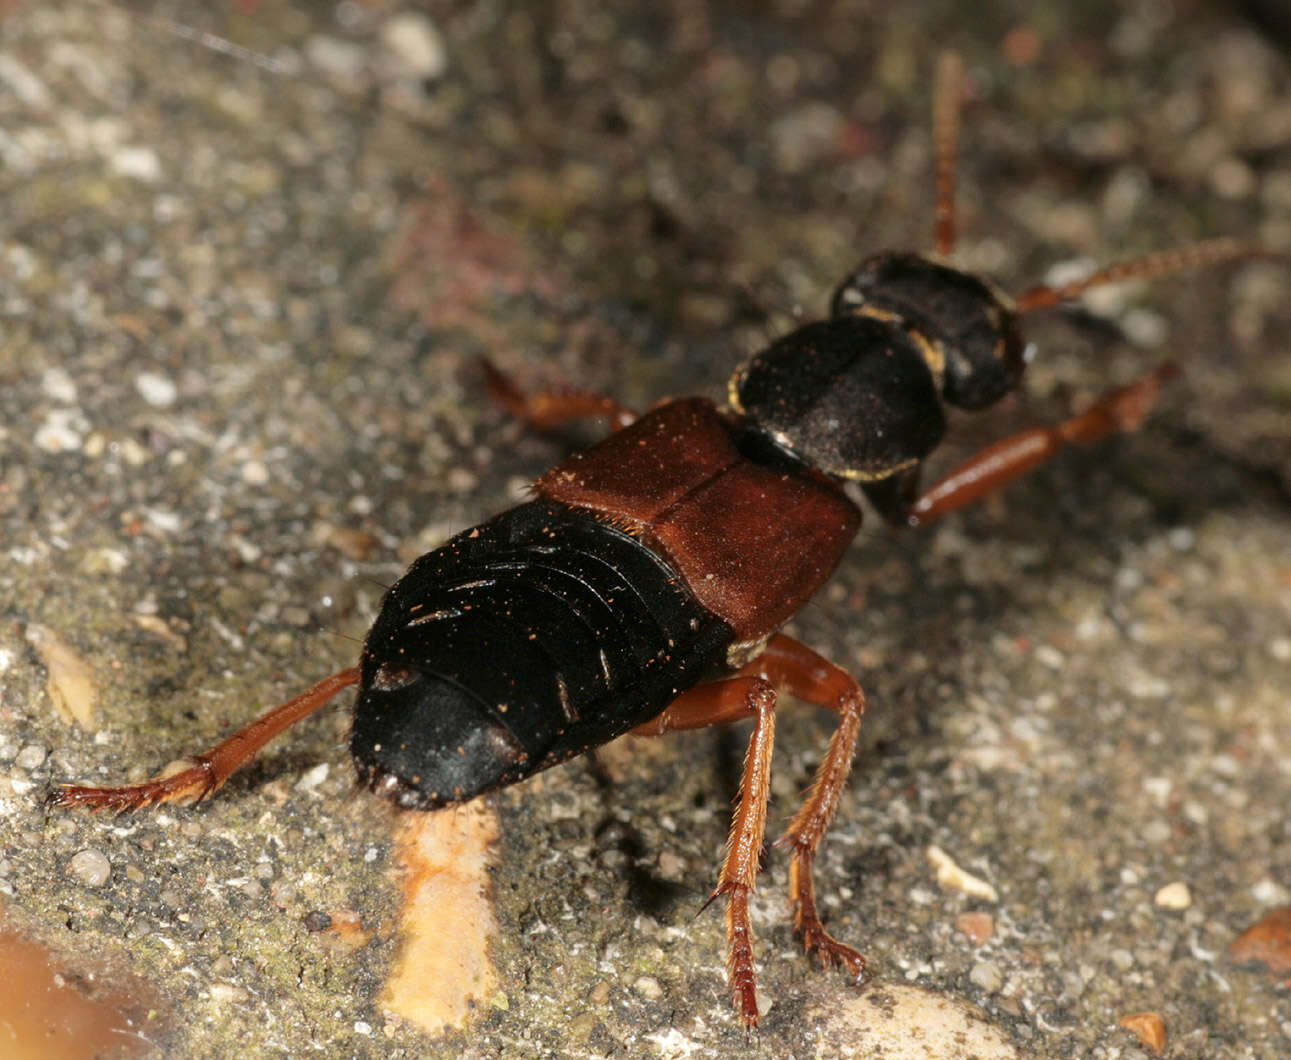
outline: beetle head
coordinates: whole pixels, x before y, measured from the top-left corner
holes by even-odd
[[[1011,299],[987,281],[919,254],[885,252],[866,258],[836,290],[831,305],[835,317],[857,314],[892,320],[909,331],[923,349],[923,354],[937,380],[945,402],[971,411],[992,405],[1017,386],[1024,368],[1024,345],[1018,323],[1018,312]]]

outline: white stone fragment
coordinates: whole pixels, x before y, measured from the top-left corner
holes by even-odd
[[[178,389],[175,383],[167,376],[154,372],[142,372],[135,379],[136,388],[145,401],[150,405],[157,408],[166,408],[173,405],[178,395]]]
[[[955,890],[973,897],[995,902],[999,900],[998,892],[990,883],[966,871],[956,864],[951,857],[936,845],[930,845],[925,852],[928,860],[935,870],[938,884],[945,889]]]

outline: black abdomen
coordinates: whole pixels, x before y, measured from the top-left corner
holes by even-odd
[[[420,558],[388,593],[365,644],[351,746],[362,780],[406,805],[430,807],[463,800],[523,778],[606,741],[651,718],[723,660],[733,635],[730,626],[699,605],[672,567],[640,541],[582,510],[537,500],[508,511]]]

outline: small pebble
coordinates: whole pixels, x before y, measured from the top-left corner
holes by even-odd
[[[684,879],[687,867],[685,859],[670,851],[666,851],[659,854],[658,865],[660,875],[664,878],[671,881],[679,881]]]
[[[136,388],[145,401],[150,405],[157,408],[167,408],[175,403],[178,393],[177,386],[171,379],[158,373],[150,372],[143,372],[136,377],[135,382]]]
[[[1291,904],[1291,890],[1278,881],[1266,878],[1257,882],[1251,889],[1251,896],[1263,906],[1278,907]],[[0,871],[1,876],[4,871]]]
[[[381,41],[396,61],[402,74],[427,80],[437,79],[443,75],[447,67],[448,55],[444,40],[433,23],[421,13],[405,12],[391,17],[381,29]]]
[[[41,380],[41,389],[50,398],[63,404],[71,405],[76,403],[77,397],[77,390],[75,382],[67,371],[61,367],[49,367],[43,374]]]
[[[922,987],[888,982],[876,982],[866,992],[844,991],[829,995],[827,1003],[805,1013],[817,1036],[816,1060],[852,1060],[880,1056],[887,1060],[991,1060],[1020,1060],[1020,1054],[1006,1031],[993,1025],[989,1017],[974,1005]]]
[[[304,773],[295,785],[296,790],[306,792],[313,791],[326,779],[330,771],[330,764],[325,762],[312,767]]]
[[[959,914],[955,919],[955,929],[975,945],[981,945],[993,938],[995,927],[993,915],[986,912],[974,911]]]
[[[282,608],[280,617],[283,623],[300,628],[307,627],[312,621],[312,616],[308,608],[298,605],[288,605]]]
[[[926,857],[935,870],[938,884],[945,889],[955,890],[970,896],[994,902],[998,900],[998,892],[990,883],[964,870],[936,845],[930,845],[926,851]]]
[[[88,887],[99,887],[107,883],[111,875],[111,864],[108,858],[101,852],[92,848],[86,848],[73,855],[68,865],[68,871],[78,882]]]
[[[81,448],[83,436],[89,429],[89,424],[84,415],[78,408],[49,410],[40,426],[36,430],[33,437],[34,444],[44,451],[53,453],[74,452]]]
[[[980,961],[970,971],[970,981],[985,992],[992,993],[998,992],[1003,984],[1003,974],[998,964],[993,961]]]
[[[367,56],[366,50],[359,46],[322,34],[315,34],[305,41],[304,49],[308,60],[322,72],[340,80],[355,80],[362,74]]]
[[[9,92],[24,105],[31,108],[42,108],[50,105],[50,91],[36,73],[13,56],[6,54],[0,56],[0,81]]]
[[[214,983],[210,989],[210,996],[212,1000],[221,1003],[236,1005],[244,1005],[251,997],[246,990],[231,983]]]
[[[1136,307],[1127,312],[1121,322],[1124,332],[1133,343],[1143,348],[1153,348],[1163,345],[1168,337],[1169,328],[1166,319],[1162,314]]]
[[[1226,958],[1239,965],[1257,965],[1265,968],[1274,976],[1284,981],[1291,979],[1291,907],[1282,907],[1270,911],[1233,941],[1226,950]]]
[[[332,918],[326,912],[315,910],[306,914],[303,919],[303,923],[307,931],[314,932],[320,932],[326,930],[332,926]]]
[[[655,1000],[662,996],[662,988],[658,980],[651,976],[640,976],[633,984],[636,992],[649,1000]]]
[[[1161,888],[1154,897],[1154,903],[1159,907],[1172,910],[1184,910],[1190,907],[1192,903],[1192,897],[1187,884],[1182,881],[1175,881]]]
[[[30,772],[40,767],[47,757],[47,752],[44,747],[36,744],[31,744],[26,746],[20,751],[15,760],[15,764],[19,767]]]
[[[1135,1034],[1142,1045],[1158,1055],[1162,1053],[1167,1041],[1166,1029],[1163,1019],[1158,1013],[1149,1011],[1124,1017],[1119,1021],[1119,1025]]]
[[[1065,664],[1065,657],[1062,652],[1050,645],[1043,644],[1036,647],[1035,654],[1036,660],[1051,670],[1061,670]]]
[[[162,177],[162,169],[160,159],[156,152],[147,146],[125,145],[117,149],[109,159],[110,168],[116,175],[148,183],[156,182]]]
[[[181,517],[178,513],[165,509],[149,508],[144,511],[148,524],[165,534],[173,534],[180,530],[183,524]]]
[[[1157,807],[1164,808],[1168,805],[1174,789],[1174,781],[1169,777],[1147,777],[1142,782],[1142,789],[1151,799]]]

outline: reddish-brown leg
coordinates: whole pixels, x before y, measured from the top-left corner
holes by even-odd
[[[166,771],[154,779],[136,785],[102,788],[67,786],[51,793],[47,802],[54,807],[82,806],[94,811],[105,809],[122,812],[169,802],[194,803],[213,795],[237,769],[250,760],[271,740],[287,728],[321,708],[338,693],[359,681],[359,668],[350,668],[329,676],[294,698],[270,711],[205,753],[189,757],[190,765],[172,772]]]
[[[935,156],[936,199],[935,210],[935,249],[939,255],[948,256],[954,248],[956,233],[954,200],[958,144],[958,130],[962,75],[962,60],[956,52],[946,51],[940,56],[935,77],[933,103],[933,137]]]
[[[1177,374],[1177,367],[1168,363],[1125,386],[1109,391],[1084,413],[1055,425],[1030,429],[1005,438],[984,449],[950,472],[913,502],[904,517],[908,526],[923,525],[978,500],[1049,460],[1064,446],[1094,442],[1112,433],[1132,431],[1139,427],[1157,400],[1162,382]]]
[[[771,684],[807,702],[835,711],[840,720],[803,804],[777,845],[792,849],[789,884],[795,927],[808,953],[816,953],[824,968],[845,966],[852,975],[860,975],[866,963],[863,954],[833,938],[823,927],[816,906],[813,866],[816,853],[833,818],[850,769],[866,701],[863,691],[852,676],[803,644],[785,635],[777,635],[769,642],[763,654],[752,664]]]
[[[753,716],[754,726],[745,760],[737,807],[734,814],[718,884],[710,897],[727,896],[728,975],[735,1005],[747,1027],[757,1025],[756,974],[748,897],[755,887],[765,829],[774,729],[775,688],[761,677],[749,675],[747,666],[738,676],[697,687],[678,698],[659,717],[633,731],[641,735],[658,735],[670,731],[700,728]]]
[[[530,394],[524,393],[512,379],[487,360],[482,360],[482,365],[488,390],[493,399],[510,413],[540,431],[556,430],[575,420],[605,417],[613,430],[618,430],[634,422],[638,414],[607,396],[595,392],[562,387]]]
[[[864,970],[865,958],[857,951],[835,940],[823,927],[816,907],[812,863],[835,812],[851,764],[865,702],[861,689],[848,674],[793,638],[776,634],[761,654],[730,679],[699,687],[683,695],[655,719],[633,731],[646,736],[756,717],[727,853],[714,895],[728,894],[727,921],[730,977],[736,1003],[747,1025],[756,1025],[755,974],[747,898],[754,888],[764,834],[777,688],[811,703],[836,711],[841,719],[803,805],[778,844],[791,847],[790,895],[795,914],[795,928],[809,953],[816,953],[825,967],[844,965],[854,976]]]

